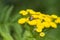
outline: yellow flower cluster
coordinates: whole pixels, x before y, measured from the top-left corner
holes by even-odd
[[[21,10],[19,13],[24,16],[30,15],[27,17],[25,17],[18,20],[19,25],[20,24],[29,23],[27,24],[32,25],[36,27],[35,30],[35,31],[39,32],[41,37],[44,37],[45,35],[45,33],[43,31],[44,28],[48,28],[52,27],[53,28],[57,28],[57,23],[60,23],[60,17],[58,17],[55,15],[49,15],[43,14],[40,12],[35,12],[35,11],[31,9],[26,9],[28,10]]]

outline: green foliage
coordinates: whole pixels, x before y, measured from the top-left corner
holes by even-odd
[[[33,31],[33,28],[26,24],[25,25],[21,25],[17,23],[18,19],[21,18],[21,15],[19,15],[19,10],[21,10],[21,9],[27,9],[27,8],[31,8],[37,11],[40,11],[44,13],[47,13],[48,14],[49,13],[50,14],[50,13],[56,13],[56,14],[58,13],[59,14],[60,13],[59,11],[59,5],[57,5],[58,4],[58,2],[56,2],[57,0],[54,0],[52,1],[52,0],[47,0],[46,1],[45,0],[43,1],[43,0],[38,0],[38,1],[34,0],[33,1],[27,1],[27,0],[25,1],[24,2],[21,0],[21,1],[20,0],[17,1],[17,0],[12,1],[12,0],[10,1],[10,0],[4,0],[3,2],[0,1],[0,40],[60,40],[60,25],[59,24],[57,29],[49,29],[49,30],[45,31],[46,35],[45,37],[41,38],[38,34],[37,32]],[[19,6],[16,3],[19,3],[19,1],[21,2],[22,1],[22,5],[20,4]],[[8,5],[7,3],[9,3]],[[33,2],[35,2],[33,3]],[[4,3],[3,2],[4,2]],[[6,4],[5,3],[6,3]],[[10,4],[11,3],[11,4]],[[57,4],[56,4],[57,3]],[[10,5],[9,4],[10,4]],[[55,5],[56,4],[56,5]],[[21,5],[21,6],[20,5]],[[55,9],[56,8],[56,9]]]
[[[17,40],[21,40],[21,31],[18,30],[22,30],[21,29],[20,25],[17,24],[17,20],[14,24],[14,22],[12,22],[11,15],[12,12],[14,7],[12,4],[11,6],[2,4],[0,6],[0,33],[1,37],[4,37],[1,39],[6,40],[12,40],[16,39]],[[13,36],[12,37],[12,35],[13,35]]]

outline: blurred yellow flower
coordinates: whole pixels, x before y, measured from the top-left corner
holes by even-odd
[[[27,15],[29,13],[27,11],[23,10],[22,9],[19,13],[23,15]]]
[[[55,23],[60,23],[60,17],[58,17],[55,21]]]
[[[30,25],[36,25],[36,20],[31,20],[33,21],[28,20],[27,23]]]
[[[57,28],[57,24],[53,22],[50,22],[51,27],[53,28]]]
[[[38,32],[42,32],[43,28],[44,30],[44,25],[41,24],[43,23],[37,23],[36,26],[36,31]]]
[[[42,29],[37,28],[36,30],[35,28],[35,31],[40,32],[42,32]]]
[[[44,37],[45,35],[44,31],[43,33],[42,31],[40,34],[40,37]]]
[[[18,20],[19,25],[20,24],[23,24],[27,21],[26,18],[22,18]]]
[[[25,10],[30,14],[36,14],[34,10],[30,9]]]
[[[53,21],[52,20],[51,18],[47,17],[46,18],[45,16],[44,21],[49,22]]]
[[[57,18],[57,15],[51,15],[52,18]]]
[[[50,23],[48,22],[43,22],[42,25],[44,25],[45,28],[50,28]]]
[[[30,15],[34,18],[38,18],[40,16],[36,15]]]
[[[43,21],[40,19],[36,19],[37,24],[41,23]]]

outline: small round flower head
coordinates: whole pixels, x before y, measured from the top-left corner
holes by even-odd
[[[37,18],[41,19],[44,19],[44,15],[42,14],[38,15],[39,17]]]
[[[32,15],[33,18],[38,18],[40,16],[36,15]]]
[[[41,19],[36,19],[37,24],[36,25],[40,24],[42,21]]]
[[[36,27],[36,31],[39,32],[43,32],[41,31],[45,28],[44,27],[41,23],[39,24],[37,24]]]
[[[42,25],[44,25],[45,28],[50,28],[50,23],[48,22],[43,22]]]
[[[27,23],[30,25],[36,25],[36,20],[31,20],[33,21],[28,20]]]
[[[44,21],[49,22],[53,21],[52,20],[51,18],[47,17],[46,18],[45,16]]]
[[[25,10],[30,14],[33,15],[31,14],[36,14],[34,10],[30,9]]]
[[[60,23],[60,17],[58,17],[55,21],[55,23]]]
[[[51,15],[52,18],[57,18],[57,16],[55,15]]]
[[[18,20],[19,25],[20,24],[23,24],[27,21],[26,18],[22,18]]]
[[[53,28],[57,28],[57,24],[53,22],[50,22],[51,27]]]
[[[27,11],[23,10],[22,9],[19,13],[23,15],[27,15],[29,13]]]
[[[45,35],[44,31],[43,33],[42,31],[40,34],[40,37],[44,37]]]
[[[34,30],[37,32],[42,32],[42,29],[38,29],[40,28]]]
[[[43,13],[40,12],[35,12],[39,15]]]

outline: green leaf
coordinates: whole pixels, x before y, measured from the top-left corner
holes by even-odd
[[[7,22],[9,20],[11,13],[13,9],[13,5],[11,6],[10,6],[5,15],[5,19],[4,22]]]
[[[1,19],[0,19],[0,33],[3,38],[3,40],[14,40],[15,39],[15,40],[21,40],[21,32],[22,32],[21,26],[17,23],[17,21],[14,19],[15,22],[11,22],[12,21],[12,19],[11,20],[9,20],[11,18],[11,13],[12,13],[14,7],[13,5],[9,6],[9,5],[5,5],[6,6],[2,5],[2,7],[1,8],[2,10],[0,12],[1,16],[0,16]],[[19,18],[16,16],[17,19]],[[11,28],[13,28],[13,30]],[[13,32],[15,32],[14,34]],[[4,6],[4,7],[3,6]],[[13,16],[13,15],[12,15]],[[12,31],[13,31],[13,32]]]
[[[3,6],[1,13],[0,11],[1,17],[0,15],[1,19],[0,18],[1,22],[3,21],[7,10],[9,6],[5,6],[4,8]]]
[[[21,32],[22,34],[22,29],[20,25],[16,23],[12,25],[14,26],[14,32],[16,33],[13,34],[15,38],[15,40],[21,40],[22,39]]]

